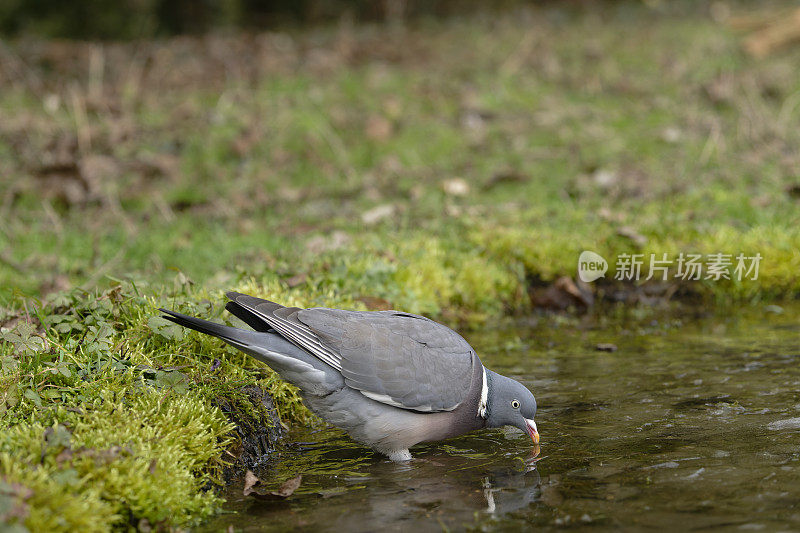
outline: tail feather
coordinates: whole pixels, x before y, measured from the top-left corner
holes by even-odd
[[[180,325],[218,338],[269,366],[279,374],[282,378],[308,392],[319,394],[326,394],[343,385],[342,376],[332,368],[311,354],[293,344],[274,331],[251,331],[228,326],[165,309],[160,309],[163,318]],[[249,324],[264,329],[266,323],[254,324],[250,323],[255,319],[255,314],[251,317],[234,312],[236,316],[244,319]]]
[[[225,306],[226,310],[249,325],[252,328],[256,331],[274,333],[276,332],[269,324],[260,317],[248,309],[234,301],[230,301]]]
[[[250,332],[229,326],[224,325],[161,308],[158,310],[164,313],[163,318],[185,327],[207,334],[217,337],[237,347],[247,346],[246,338]]]

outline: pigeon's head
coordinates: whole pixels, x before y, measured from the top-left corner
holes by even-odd
[[[512,426],[518,428],[529,435],[536,445],[539,441],[538,429],[534,421],[537,408],[536,401],[533,394],[521,383],[486,369],[487,384],[486,409],[486,419],[488,427]]]

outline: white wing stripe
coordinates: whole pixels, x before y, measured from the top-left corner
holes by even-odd
[[[266,315],[249,306],[248,309],[255,313],[263,319],[280,333],[295,343],[300,347],[307,350],[324,362],[341,372],[341,358],[329,349],[323,346],[320,341],[304,331],[301,327],[284,318]]]

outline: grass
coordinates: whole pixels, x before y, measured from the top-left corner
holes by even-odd
[[[272,393],[284,421],[308,422],[295,391],[265,368],[217,342],[153,319],[159,305],[214,319],[222,318],[222,291],[233,288],[291,305],[328,305],[355,308],[390,306],[474,328],[505,314],[531,311],[528,282],[576,275],[578,253],[588,248],[613,261],[621,253],[762,254],[758,280],[689,282],[685,285],[712,305],[737,305],[794,298],[800,293],[800,225],[795,190],[800,169],[796,66],[800,51],[791,49],[756,62],[741,53],[738,37],[706,15],[705,6],[654,9],[624,2],[609,10],[551,7],[386,28],[347,26],[251,36],[218,36],[132,44],[22,43],[4,45],[0,71],[0,171],[5,185],[0,202],[0,301],[3,306],[0,463],[0,514],[5,521],[37,529],[103,530],[148,524],[169,527],[188,526],[216,511],[221,501],[207,487],[219,478],[233,429],[213,401],[222,396],[249,410],[239,390],[257,384]]]

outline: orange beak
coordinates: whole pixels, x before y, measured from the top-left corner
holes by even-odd
[[[533,419],[525,419],[528,433],[532,440],[535,445],[539,445],[540,438],[537,427]]]

